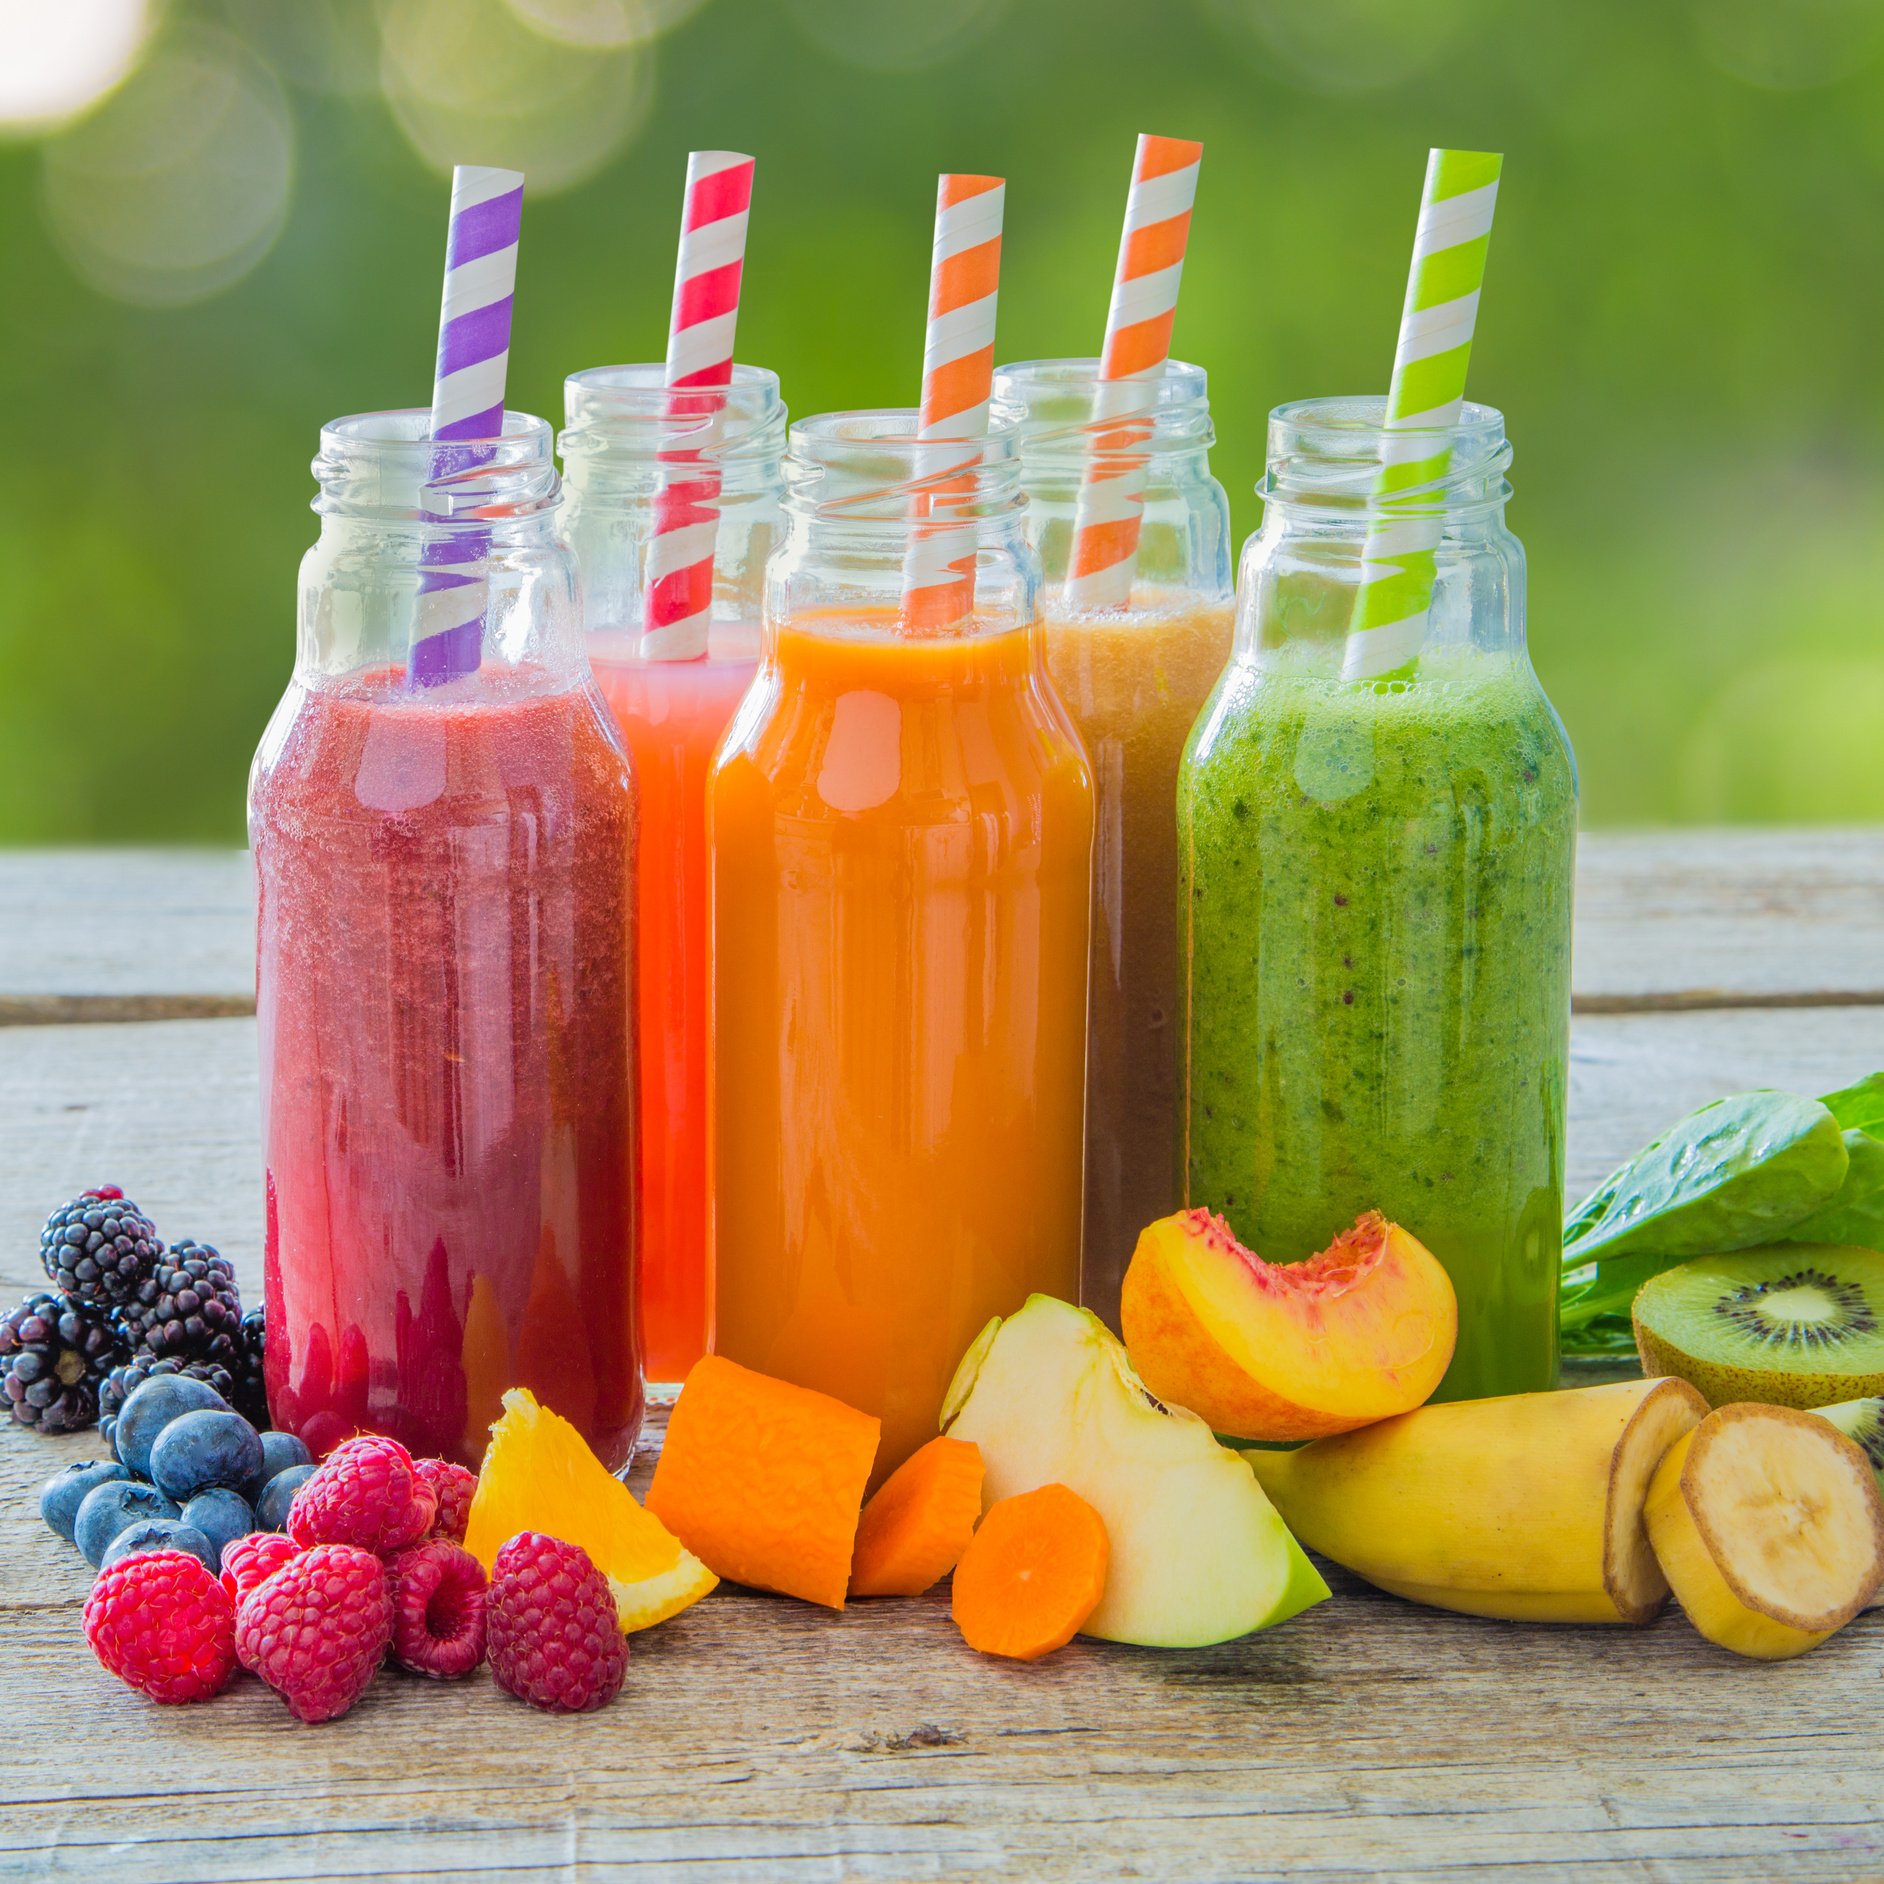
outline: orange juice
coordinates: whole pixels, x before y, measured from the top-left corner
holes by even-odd
[[[1186,739],[1231,653],[1233,601],[1152,592],[1131,609],[1084,617],[1048,615],[1045,632],[1048,672],[1085,745],[1093,769],[1097,810],[1087,1113],[1085,1235],[1082,1286],[1084,1302],[1116,1327],[1120,1286],[1141,1229],[1182,1205],[1178,1140],[1176,783]]]
[[[718,1351],[746,1365],[831,1394],[884,1420],[879,1479],[936,1431],[941,1398],[960,1356],[990,1316],[1011,1313],[1035,1290],[1073,1299],[1078,1285],[1093,793],[1087,761],[1044,672],[1037,629],[1027,625],[946,638],[900,639],[890,611],[816,611],[776,628],[759,679],[738,713],[711,777],[714,1025],[711,1077]]]

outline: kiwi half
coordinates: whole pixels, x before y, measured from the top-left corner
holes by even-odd
[[[1884,1254],[1847,1245],[1784,1244],[1692,1260],[1651,1278],[1637,1294],[1633,1308],[1634,1331],[1644,1373],[1685,1378],[1714,1406],[1753,1401],[1810,1409],[1884,1394]]]

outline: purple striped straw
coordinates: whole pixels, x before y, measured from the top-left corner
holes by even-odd
[[[524,178],[516,171],[482,166],[456,166],[453,175],[449,234],[429,435],[436,445],[429,474],[434,486],[487,464],[495,454],[489,442],[470,448],[455,441],[487,441],[501,437]],[[425,549],[408,669],[409,687],[436,686],[478,670],[489,590],[484,565],[491,544],[488,532],[462,531]]]

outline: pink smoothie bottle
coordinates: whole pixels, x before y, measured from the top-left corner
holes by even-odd
[[[420,1453],[476,1464],[505,1389],[520,1385],[577,1426],[611,1470],[628,1463],[643,1412],[635,1273],[638,1209],[633,962],[635,794],[631,767],[586,663],[573,558],[556,533],[560,491],[545,421],[509,412],[502,439],[440,489],[423,411],[368,414],[327,425],[316,464],[321,535],[302,564],[296,668],[253,762],[249,827],[258,885],[258,1003],[267,1211],[268,1391],[275,1419],[319,1452],[358,1429],[389,1433]],[[407,672],[424,562],[477,566],[487,592],[476,668],[442,684],[414,685]]]
[[[666,388],[661,363],[594,368],[566,381],[566,428],[560,438],[567,492],[564,532],[579,560],[592,669],[632,755],[640,797],[638,903],[642,1206],[640,1292],[647,1371],[654,1398],[669,1399],[711,1340],[713,1311],[707,1244],[706,1062],[708,1025],[707,776],[711,760],[757,667],[762,573],[780,529],[785,415],[774,373],[735,365],[730,388],[677,393]],[[663,465],[677,438],[690,439],[719,491],[712,547],[712,603],[703,644],[677,652],[660,631],[646,632],[648,553]]]

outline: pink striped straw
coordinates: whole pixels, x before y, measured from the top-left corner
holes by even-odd
[[[682,420],[679,443],[664,447],[645,571],[646,591],[640,653],[647,660],[678,661],[703,659],[708,648],[722,472],[713,454],[722,434],[725,398],[689,390],[725,388],[731,383],[735,333],[755,164],[750,156],[725,151],[698,151],[689,156],[665,369],[669,421]]]
[[[481,166],[457,166],[453,174],[448,244],[429,434],[435,445],[430,474],[433,489],[488,463],[495,452],[488,442],[470,448],[454,441],[489,441],[501,436],[524,179],[520,172]],[[457,531],[454,539],[426,545],[408,667],[408,686],[436,686],[478,670],[489,587],[483,566],[490,544],[489,532]]]
[[[1145,457],[1131,450],[1149,434],[1149,421],[1167,360],[1202,151],[1198,142],[1141,134],[1138,144],[1108,316],[1093,417],[1096,424],[1125,419],[1096,433],[1079,496],[1066,599],[1078,609],[1120,608],[1130,604],[1143,510]]]
[[[916,437],[926,441],[979,440],[988,432],[1005,191],[1003,178],[946,173],[939,179],[921,400]],[[903,616],[911,627],[934,628],[963,620],[974,607],[974,538],[971,526],[918,520],[905,558]],[[950,476],[979,464],[980,451],[945,448],[917,454],[918,519],[934,508],[946,510],[948,497],[970,491],[973,479]]]

